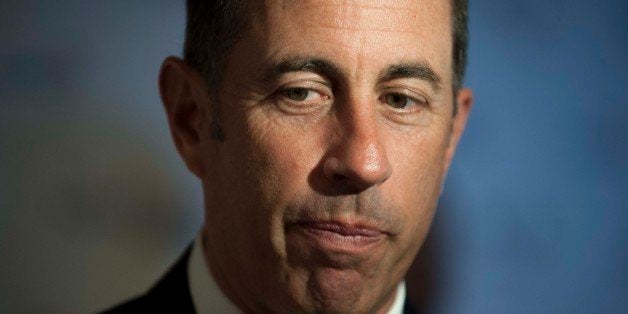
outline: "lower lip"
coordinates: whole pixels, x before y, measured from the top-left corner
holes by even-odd
[[[359,253],[362,251],[366,251],[382,242],[386,235],[382,232],[370,229],[366,229],[357,227],[345,227],[337,224],[329,223],[305,223],[297,225],[309,239],[313,241],[318,246],[327,250],[348,253]]]

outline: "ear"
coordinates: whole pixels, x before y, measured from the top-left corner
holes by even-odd
[[[205,134],[209,134],[205,129],[208,125],[210,100],[207,87],[201,75],[178,57],[168,57],[162,65],[159,77],[159,89],[173,139],[178,152],[184,161],[188,169],[198,177],[202,178],[204,174],[203,157]]]
[[[473,105],[473,94],[471,90],[466,88],[460,90],[456,96],[457,112],[453,118],[452,128],[447,149],[445,155],[445,164],[444,173],[447,173],[457,146],[464,131],[469,114]]]

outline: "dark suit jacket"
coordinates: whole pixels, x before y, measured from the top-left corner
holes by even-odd
[[[179,259],[170,269],[147,293],[120,305],[106,311],[103,313],[111,313],[115,314],[120,313],[195,313],[194,307],[188,284],[187,270],[188,260],[190,256],[191,246],[189,246]],[[417,314],[406,297],[403,314]]]

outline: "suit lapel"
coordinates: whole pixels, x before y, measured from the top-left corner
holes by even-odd
[[[175,305],[179,312],[184,313],[194,313],[194,307],[189,288],[187,270],[188,262],[190,255],[192,246],[190,245],[181,256],[178,260],[171,268],[157,283],[147,294],[146,297],[153,300],[157,304],[165,302]]]

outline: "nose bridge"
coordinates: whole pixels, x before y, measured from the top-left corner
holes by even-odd
[[[344,149],[344,155],[348,162],[357,167],[361,167],[367,171],[373,171],[377,170],[381,163],[382,158],[385,151],[379,138],[379,133],[377,129],[377,122],[374,114],[372,108],[363,108],[367,106],[363,106],[352,110],[347,110],[346,124],[344,128],[344,135],[343,141]]]
[[[386,151],[382,130],[373,105],[367,102],[349,102],[342,104],[337,113],[341,130],[340,139],[334,153],[326,163],[326,172],[328,177],[336,181],[340,180],[349,183],[355,187],[362,189],[383,183],[391,174],[391,169]]]

